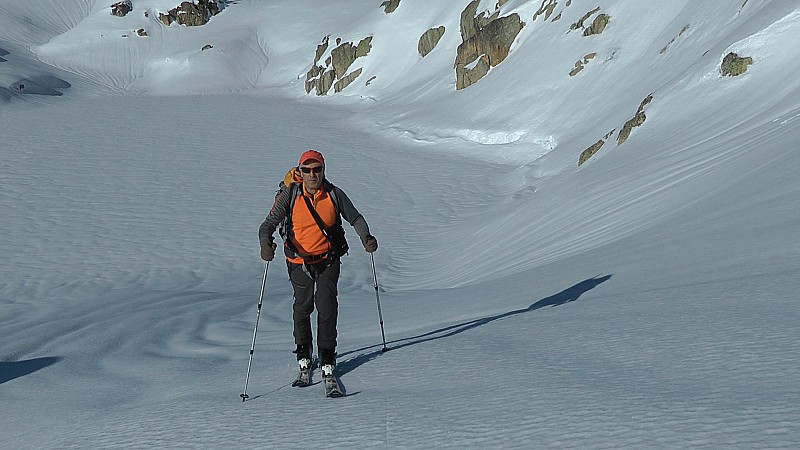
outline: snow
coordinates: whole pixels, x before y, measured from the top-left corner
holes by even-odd
[[[0,249],[0,399],[6,411],[0,424],[4,448],[553,448],[731,447],[736,448],[796,448],[800,443],[799,343],[800,219],[798,68],[794,39],[800,29],[800,9],[795,2],[776,0],[697,2],[683,0],[654,5],[634,0],[558,3],[559,21],[532,19],[541,2],[513,0],[500,7],[502,15],[517,12],[526,23],[507,59],[476,84],[456,92],[453,66],[460,13],[469,2],[403,1],[395,13],[354,0],[310,7],[299,2],[238,0],[198,29],[161,25],[156,16],[179,3],[163,0],[133,0],[134,11],[124,18],[112,17],[109,4],[87,0],[0,0]],[[291,290],[282,260],[270,264],[246,401],[241,402],[264,266],[258,255],[257,230],[286,171],[308,147],[325,153],[329,178],[348,192],[381,244],[375,258],[388,351],[383,353],[370,260],[348,227],[351,252],[343,261],[340,295],[338,368],[347,397],[325,400],[321,383],[304,389],[289,387],[295,373],[291,324]],[[305,94],[303,81],[324,36],[354,42],[373,35],[371,54],[353,65],[365,73],[342,92],[324,97]],[[586,37],[568,27],[596,5],[612,18],[603,34]],[[718,65],[731,50],[755,60],[742,77],[721,77]],[[619,147],[615,136],[650,93],[645,122]],[[415,52],[419,35],[440,24],[447,28],[438,46],[423,59]],[[614,129],[601,151],[577,168],[579,154]],[[590,51],[598,54],[573,78],[567,74]],[[496,2],[482,1],[479,10],[493,12]]]

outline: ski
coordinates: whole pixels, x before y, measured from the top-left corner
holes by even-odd
[[[306,367],[300,366],[299,372],[296,379],[292,383],[292,387],[306,387],[312,385],[312,375],[315,365],[315,361],[312,360]]]
[[[326,397],[342,397],[344,393],[338,379],[335,374],[335,365],[323,364],[321,368],[321,373],[324,381]]]
[[[334,375],[324,376],[325,392],[326,397],[340,397],[344,396],[344,393],[339,382],[337,377]]]

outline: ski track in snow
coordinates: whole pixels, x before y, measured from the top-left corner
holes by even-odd
[[[68,400],[77,411],[67,427],[36,444],[49,448],[159,446],[172,441],[188,447],[226,445],[245,447],[269,441],[273,446],[428,446],[520,446],[519,439],[547,446],[569,444],[604,449],[609,441],[624,447],[706,445],[791,447],[800,414],[797,395],[790,381],[797,373],[796,361],[786,357],[800,350],[791,333],[796,307],[786,275],[642,292],[634,302],[608,295],[593,296],[590,290],[569,306],[535,308],[477,318],[428,336],[389,343],[392,350],[382,355],[376,345],[339,358],[348,397],[337,400],[323,400],[321,383],[301,390],[287,387],[293,373],[278,333],[262,334],[249,390],[252,399],[241,405],[236,392],[246,360],[247,322],[225,323],[243,314],[231,311],[233,303],[214,302],[207,294],[187,293],[182,301],[174,295],[146,295],[141,306],[119,304],[93,312],[86,329],[65,330],[74,319],[66,317],[57,326],[62,341],[49,343],[51,348],[75,348],[75,353],[43,374],[46,400],[55,405]],[[294,427],[268,425],[294,422],[300,417],[337,428],[333,436],[310,432],[300,443]],[[784,301],[756,301],[734,292],[755,292],[749,286],[779,286],[769,292]],[[372,333],[352,333],[348,348],[369,345]],[[403,367],[425,367],[420,375],[397,373]],[[725,308],[707,308],[703,304],[725,300]],[[223,339],[210,339],[211,330],[225,330]],[[789,315],[764,314],[777,306]],[[205,427],[211,415],[216,423],[230,426]],[[118,320],[120,309],[126,309],[127,321]],[[79,355],[81,349],[93,349],[92,355]],[[83,387],[81,376],[95,380]],[[146,334],[135,329],[147,322]],[[266,316],[265,328],[276,325]],[[291,325],[282,323],[284,335]]]

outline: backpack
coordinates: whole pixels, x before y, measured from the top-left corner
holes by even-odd
[[[292,167],[286,174],[278,186],[279,188],[275,195],[276,201],[280,194],[284,191],[292,189],[292,185],[302,185],[302,177],[298,167]],[[295,192],[291,192],[291,200],[289,212],[282,223],[279,226],[278,230],[279,234],[285,243],[291,242],[288,239],[288,235],[291,219],[291,211],[294,205],[294,201],[296,198]]]
[[[278,230],[287,250],[291,252],[290,257],[302,257],[290,240],[292,234],[291,225],[292,221],[291,216],[296,199],[301,195],[302,183],[302,177],[297,167],[292,167],[286,174],[284,178],[279,184],[279,188],[275,196],[276,200],[282,192],[289,190],[290,202],[287,215],[279,226]],[[336,220],[333,226],[325,228],[313,208],[309,205],[311,213],[329,243],[331,248],[330,252],[334,258],[338,258],[348,253],[349,249],[342,224],[339,201],[335,192],[335,186],[326,179],[322,187],[330,195],[336,214]]]

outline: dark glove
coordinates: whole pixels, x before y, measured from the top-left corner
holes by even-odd
[[[277,248],[277,244],[271,243],[273,244],[265,243],[261,245],[261,258],[265,261],[273,261],[275,254],[275,249]]]
[[[362,238],[362,243],[366,251],[367,252],[372,253],[376,251],[378,247],[377,239],[373,235],[368,235]]]

